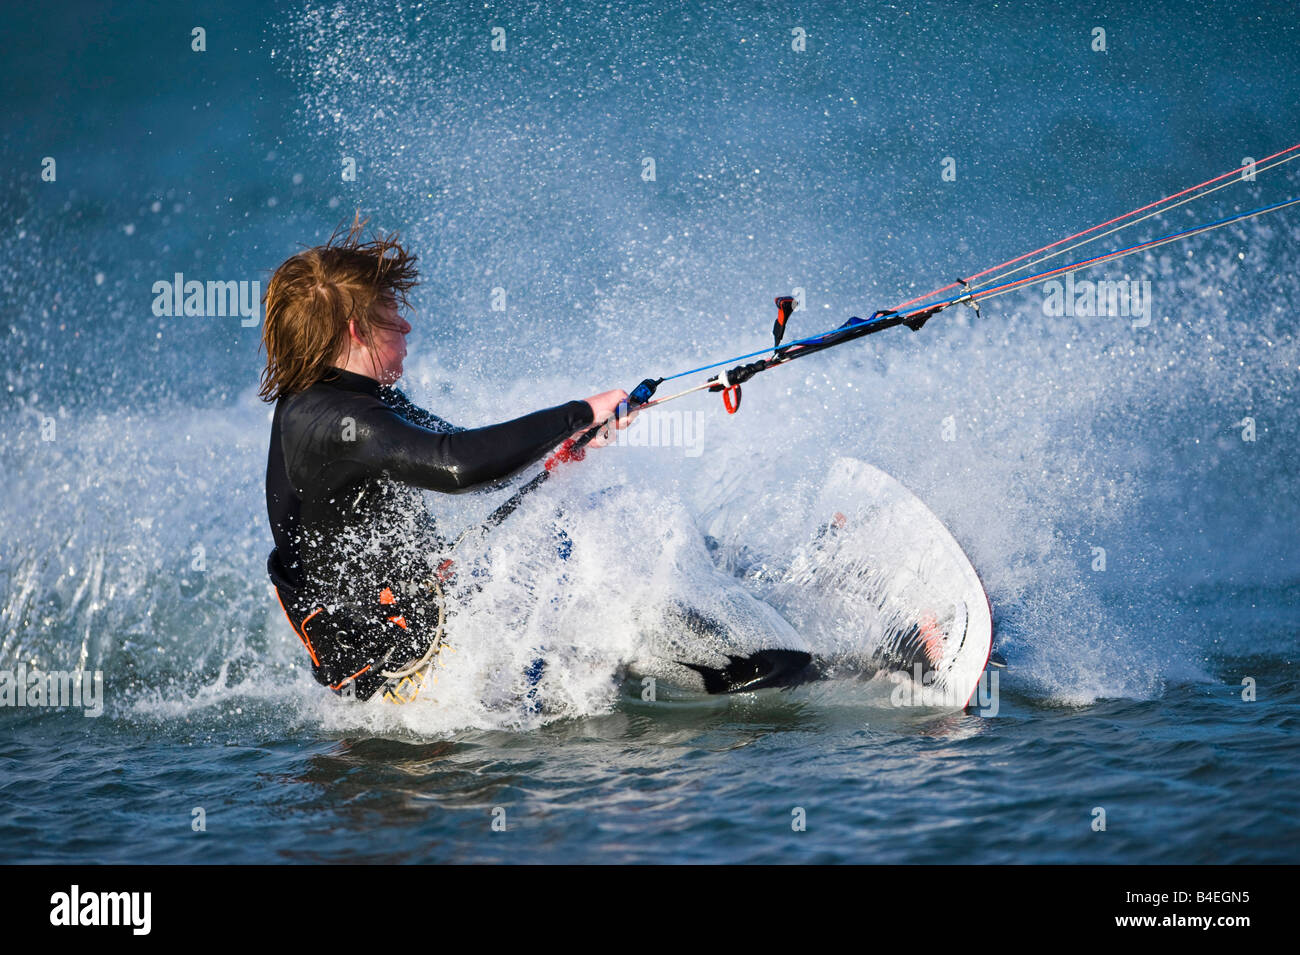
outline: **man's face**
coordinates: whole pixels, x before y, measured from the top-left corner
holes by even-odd
[[[376,321],[372,329],[371,355],[376,377],[382,384],[391,385],[400,379],[403,373],[403,360],[407,353],[406,338],[413,327],[400,315],[395,300],[385,299],[375,306]]]

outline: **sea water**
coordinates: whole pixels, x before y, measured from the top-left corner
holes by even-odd
[[[777,295],[801,290],[791,333],[810,334],[889,306],[1295,142],[1297,17],[1292,6],[1108,4],[1104,14],[1062,9],[1025,17],[1006,5],[571,4],[565,7],[325,4],[274,13],[252,2],[218,13],[143,2],[106,14],[95,4],[13,11],[6,20],[2,291],[7,339],[0,423],[0,671],[84,675],[82,706],[10,697],[0,709],[0,858],[8,862],[546,861],[1297,862],[1297,654],[1300,520],[1294,300],[1300,221],[1292,209],[1076,276],[1142,288],[1143,311],[1095,315],[1034,288],[945,313],[916,334],[902,328],[754,379],[736,416],[697,394],[560,474],[482,546],[482,591],[451,619],[436,684],[411,706],[341,702],[315,685],[265,578],[264,468],[270,409],[256,399],[259,329],[239,313],[159,314],[160,281],[262,283],[278,262],[361,211],[376,228],[401,230],[423,263],[404,387],[420,405],[469,427],[764,347]],[[800,544],[787,531],[842,456],[872,462],[912,489],[950,528],[986,584],[1001,655],[995,706],[945,713],[895,706],[853,680],[719,699],[652,698],[620,668],[640,650],[648,613],[675,600],[734,602],[736,556],[778,562]],[[1299,161],[1082,249],[1102,251],[1300,194]],[[488,513],[502,493],[429,499],[442,527],[454,532]],[[542,658],[544,706],[529,694]]]

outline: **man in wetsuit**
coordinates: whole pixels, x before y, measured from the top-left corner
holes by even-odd
[[[260,395],[275,404],[267,468],[267,507],[275,545],[267,569],[288,620],[308,652],[315,678],[337,692],[366,700],[389,681],[383,674],[420,658],[429,645],[438,610],[429,597],[444,545],[417,489],[454,493],[501,481],[599,421],[626,427],[632,416],[616,414],[627,393],[614,390],[482,428],[461,429],[414,405],[394,384],[401,377],[410,325],[401,315],[408,291],[419,281],[414,258],[392,237],[362,241],[360,224],[284,261],[268,282],[263,342],[267,357]],[[599,447],[609,440],[608,428],[587,447]]]

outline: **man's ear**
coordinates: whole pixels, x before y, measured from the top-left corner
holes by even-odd
[[[349,318],[349,335],[354,347],[365,348],[365,341],[359,336],[354,319]]]

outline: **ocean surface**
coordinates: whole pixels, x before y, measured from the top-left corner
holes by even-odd
[[[0,704],[0,862],[441,862],[1292,863],[1300,861],[1300,486],[1299,205],[1076,275],[1145,284],[1143,316],[1059,314],[1038,287],[946,312],[915,334],[900,328],[754,379],[735,417],[708,394],[670,404],[680,439],[602,449],[558,475],[490,540],[493,573],[479,602],[449,621],[450,655],[428,697],[407,706],[340,701],[317,686],[269,588],[263,483],[270,408],[257,400],[259,328],[234,316],[157,316],[153,284],[175,278],[253,283],[360,211],[376,229],[399,230],[422,260],[404,388],[419,405],[469,427],[765,347],[776,295],[803,290],[791,329],[809,335],[888,307],[1300,141],[1300,14],[1293,3],[918,4],[230,4],[54,2],[7,10],[0,41],[5,110],[0,125],[0,295],[5,339],[0,428],[0,672],[100,671],[103,711]],[[789,530],[842,458],[871,462],[913,490],[950,528],[986,585],[1002,657],[995,706],[954,713],[888,707],[850,679],[726,698],[646,700],[622,669],[645,639],[634,607],[732,599],[735,558],[778,560],[801,543]],[[1279,166],[1086,247],[1101,252],[1300,195],[1300,161]],[[429,499],[446,530],[469,526],[503,498],[501,493]],[[547,660],[541,707],[521,677],[539,654]],[[573,551],[556,563],[559,527]]]

